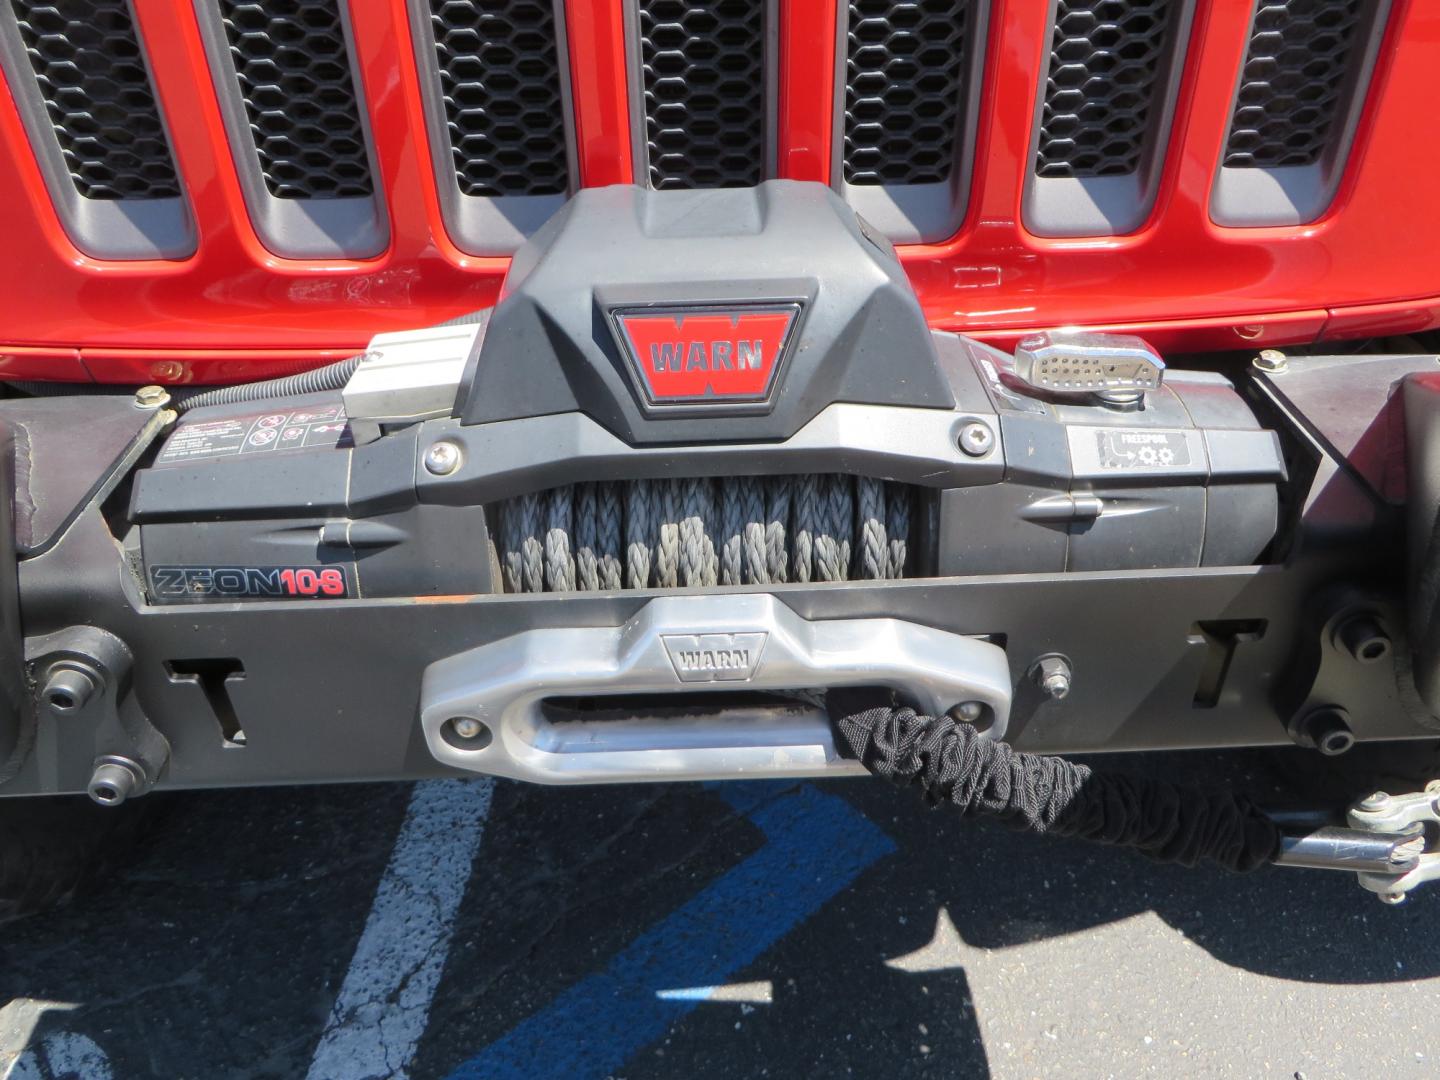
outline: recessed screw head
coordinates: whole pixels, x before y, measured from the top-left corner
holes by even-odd
[[[148,385],[137,390],[134,396],[133,403],[136,408],[151,410],[157,409],[170,402],[170,394],[165,387],[158,385]]]
[[[1288,369],[1288,358],[1283,351],[1272,349],[1261,350],[1252,363],[1257,370],[1269,373],[1282,373]]]
[[[1362,799],[1358,808],[1365,811],[1377,811],[1389,804],[1391,797],[1388,793],[1382,791],[1378,791]]]
[[[973,421],[964,425],[960,433],[958,441],[960,449],[966,454],[973,457],[984,457],[995,447],[995,435],[988,425],[980,421]]]
[[[441,476],[449,475],[457,470],[461,462],[461,453],[459,447],[448,441],[434,443],[427,451],[424,457],[424,464],[427,471],[434,475]]]

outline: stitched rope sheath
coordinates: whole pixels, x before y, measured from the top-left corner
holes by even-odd
[[[556,592],[903,578],[905,574],[910,526],[911,490],[904,485],[834,474],[793,477],[740,477],[575,484],[521,496],[501,504],[497,533],[506,592]]]
[[[1192,866],[1204,858],[1235,872],[1251,871],[1274,860],[1280,848],[1280,828],[1245,798],[1223,791],[1192,788],[1149,777],[1099,772],[1062,758],[1018,752],[1002,742],[983,738],[973,727],[950,718],[918,715],[911,709],[876,704],[874,691],[832,691],[827,697],[832,720],[856,756],[872,773],[905,787],[917,788],[929,805],[953,804],[964,814],[993,817],[1030,832],[1060,835],[1135,848],[1158,860]]]

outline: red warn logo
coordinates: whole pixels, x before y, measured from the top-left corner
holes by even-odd
[[[614,317],[624,349],[650,405],[768,402],[800,308],[796,303],[739,309],[692,307],[683,311],[648,309],[615,312]]]

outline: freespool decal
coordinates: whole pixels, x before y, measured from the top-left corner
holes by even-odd
[[[771,395],[800,309],[798,303],[740,308],[699,307],[615,311],[615,317],[624,351],[650,405],[751,403],[766,402]]]

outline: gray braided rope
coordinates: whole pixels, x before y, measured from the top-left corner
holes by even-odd
[[[574,526],[573,497],[574,489],[570,485],[551,489],[545,501],[545,589],[552,592],[574,591],[576,587],[576,567],[570,544],[570,536]]]
[[[657,520],[655,501],[655,483],[648,480],[639,480],[626,485],[624,491],[624,533],[626,546],[625,587],[631,589],[646,589],[650,584],[652,568],[651,532]]]
[[[739,484],[722,481],[721,486],[720,535],[720,583],[724,585],[739,585],[745,583],[745,570],[742,559],[743,536],[746,526]]]
[[[677,483],[671,479],[658,483],[658,540],[654,553],[654,586],[661,588],[676,588],[679,584],[679,495]]]
[[[815,581],[843,581],[849,577],[850,532],[853,516],[849,477],[831,475],[820,477],[817,533],[814,546]]]
[[[715,520],[715,501],[712,481],[703,477],[679,481],[681,492],[682,515],[679,526],[680,534],[680,548],[679,567],[681,584],[687,587],[703,587],[716,585],[718,578],[718,559],[713,539],[708,533],[708,524]]]
[[[883,482],[869,478],[858,478],[856,482],[859,534],[858,575],[865,579],[884,579],[889,577],[889,548],[886,531],[886,499]]]
[[[766,569],[771,582],[783,583],[789,580],[789,550],[787,544],[794,482],[788,477],[776,477],[764,482],[765,506],[764,527]]]
[[[520,496],[499,506],[498,521],[503,589],[512,592],[552,592],[763,584],[797,581],[875,580],[905,576],[912,495],[906,485],[829,474],[770,478],[738,477],[578,484]]]
[[[910,499],[908,490],[902,485],[887,482],[885,486],[886,492],[887,514],[886,522],[889,551],[886,577],[893,579],[904,578],[908,551],[908,539],[910,519]]]
[[[741,543],[743,555],[743,570],[744,584],[768,584],[771,580],[767,563],[767,556],[764,489],[760,479],[746,476],[724,484],[726,491],[733,489],[737,491],[743,530]]]
[[[598,588],[606,590],[618,590],[622,588],[622,515],[623,505],[618,484],[611,481],[595,485],[597,502],[596,513],[596,551]]]
[[[819,520],[819,478],[814,475],[803,475],[796,481],[792,504],[792,541],[791,562],[794,581],[804,583],[812,580],[814,547],[814,542]]]
[[[600,588],[598,569],[598,530],[597,519],[598,511],[596,485],[592,483],[583,483],[574,486],[574,530],[576,586],[583,591],[596,591]]]

